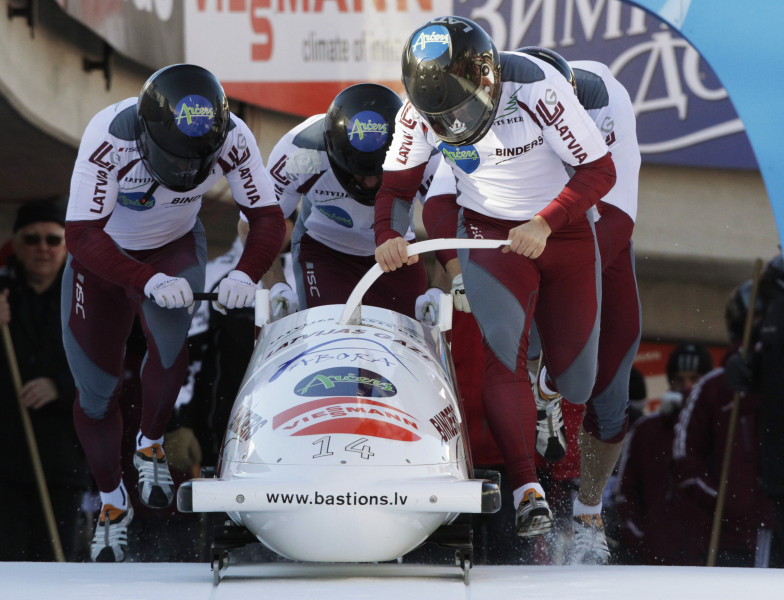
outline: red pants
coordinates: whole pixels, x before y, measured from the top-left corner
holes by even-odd
[[[295,273],[297,280],[297,289],[301,309],[332,304],[344,304],[357,283],[376,263],[374,256],[357,256],[336,251],[305,234],[292,252],[295,259]],[[427,290],[427,276],[424,263],[421,259],[416,263],[381,275],[364,296],[363,304],[390,309],[415,319],[415,299]]]
[[[74,405],[75,426],[99,490],[108,493],[120,484],[122,472],[120,455],[123,427],[118,398],[123,371],[126,344],[135,318],[138,314],[147,343],[147,352],[142,367],[142,414],[140,427],[145,436],[154,440],[163,434],[188,368],[187,335],[192,316],[186,309],[165,309],[124,287],[102,280],[69,256],[63,277],[62,300],[63,342],[77,389],[77,401]],[[154,266],[158,271],[185,277],[196,292],[204,289],[206,254],[206,244],[202,225],[198,222],[193,231],[163,247],[153,250],[129,252],[135,259]]]
[[[596,376],[599,338],[600,263],[592,226],[585,218],[551,235],[541,256],[535,260],[499,250],[460,250],[459,254],[467,298],[484,337],[485,381],[483,392],[483,405],[493,436],[501,449],[513,489],[537,480],[535,467],[536,411],[527,369],[528,335],[534,311],[548,369],[560,392],[575,403],[586,403],[590,397]],[[509,230],[520,223],[491,218],[464,209],[459,237],[507,240]]]
[[[598,439],[610,443],[617,443],[623,440],[628,426],[629,384],[633,362],[639,346],[641,327],[641,313],[634,264],[634,257],[631,240],[634,224],[630,217],[623,211],[612,205],[602,205],[602,217],[596,224],[596,233],[602,260],[602,287],[601,330],[599,342],[599,368],[594,388],[586,412],[583,425],[587,432]]]

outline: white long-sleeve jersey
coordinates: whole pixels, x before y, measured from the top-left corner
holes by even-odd
[[[159,185],[150,196],[146,197],[154,181],[141,159],[134,133],[137,98],[133,97],[106,108],[95,115],[88,125],[82,138],[72,178],[66,221],[96,220],[111,215],[104,230],[122,249],[137,250],[157,248],[183,236],[193,228],[204,196],[222,177],[226,177],[235,201],[242,206],[255,207],[274,205],[276,200],[254,137],[245,123],[232,113],[229,131],[216,164],[204,182],[189,192],[176,192]]]
[[[501,52],[501,90],[498,110],[493,123],[487,134],[473,145],[454,147],[443,142],[435,135],[410,103],[405,103],[397,115],[395,135],[384,164],[384,171],[399,171],[416,167],[428,160],[434,147],[446,158],[455,175],[459,204],[479,213],[498,218],[521,221],[531,219],[560,194],[569,179],[563,165],[579,166],[602,158],[609,150],[604,138],[564,77],[550,65],[533,57],[515,53]]]
[[[616,183],[601,201],[614,205],[628,214],[632,221],[636,220],[641,157],[636,132],[636,119],[633,106],[627,90],[613,75],[605,64],[594,61],[570,61],[576,80],[579,100],[599,129],[611,151],[616,170]]]
[[[293,236],[294,243],[305,233],[317,241],[340,252],[357,256],[369,256],[374,254],[376,246],[373,229],[374,219],[374,207],[357,202],[344,190],[331,169],[323,139],[324,114],[312,116],[285,134],[275,146],[269,156],[268,167],[280,205],[285,217],[289,217],[301,203],[300,211]],[[442,160],[437,153],[430,152],[423,162],[428,162],[416,197],[423,201],[437,169]],[[410,228],[405,237],[411,241],[415,237]]]

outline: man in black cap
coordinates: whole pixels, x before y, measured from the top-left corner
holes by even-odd
[[[64,553],[67,560],[85,560],[88,545],[82,532],[84,520],[81,511],[82,497],[90,482],[86,462],[73,425],[74,384],[66,359],[62,343],[60,313],[60,293],[62,272],[66,256],[64,237],[64,208],[56,199],[26,202],[20,206],[13,227],[12,254],[0,273],[0,325],[8,325],[22,383],[19,396],[30,416]],[[0,501],[0,560],[50,561],[54,558],[28,447],[29,443],[25,436],[10,364],[4,346],[0,351],[0,436],[11,450],[12,459],[0,462],[0,478],[4,483]]]
[[[700,378],[713,369],[713,356],[704,344],[693,342],[684,342],[677,345],[669,355],[666,367],[668,390],[662,397],[660,409],[656,413],[644,415],[635,421],[626,440],[613,493],[614,505],[618,515],[620,534],[618,554],[620,563],[660,565],[690,565],[701,564],[700,549],[693,539],[683,533],[689,525],[691,503],[675,497],[672,463],[675,427],[685,399]],[[675,538],[682,539],[682,543],[672,543]]]

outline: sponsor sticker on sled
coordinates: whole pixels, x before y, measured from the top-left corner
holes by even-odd
[[[397,391],[394,385],[380,374],[363,368],[351,367],[336,367],[316,372],[300,380],[293,391],[299,396],[332,396],[337,395],[371,397],[390,397],[396,395]]]
[[[367,398],[340,396],[315,400],[296,405],[275,415],[272,422],[273,430],[293,436],[334,434],[345,433],[411,442],[420,440],[418,419],[412,415],[388,404]]]

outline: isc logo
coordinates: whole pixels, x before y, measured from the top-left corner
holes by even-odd
[[[75,313],[79,315],[84,319],[86,319],[86,314],[84,304],[85,300],[85,296],[83,286],[82,284],[85,277],[81,274],[77,274],[77,281],[75,287],[75,300],[76,302],[74,308]]]
[[[308,287],[308,292],[311,297],[320,297],[320,293],[316,276],[314,269],[314,265],[311,263],[306,263],[306,268],[305,275],[306,283]]]

